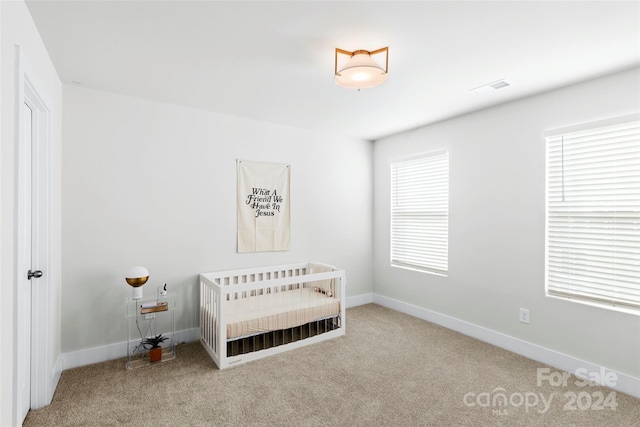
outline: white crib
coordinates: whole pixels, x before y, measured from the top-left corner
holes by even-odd
[[[345,272],[330,265],[315,263],[294,264],[206,273],[200,274],[200,331],[201,341],[216,364],[221,369],[340,336],[345,334],[345,289],[346,281]]]

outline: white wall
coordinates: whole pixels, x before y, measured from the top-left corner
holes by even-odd
[[[60,293],[60,198],[61,84],[26,6],[23,1],[1,1],[0,5],[1,77],[0,91],[2,95],[0,107],[1,131],[0,162],[0,326],[2,341],[0,348],[0,426],[16,425],[20,420],[16,420],[14,391],[15,347],[14,297],[16,254],[14,249],[16,222],[15,212],[16,190],[16,146],[15,123],[16,117],[15,104],[16,100],[15,45],[20,45],[22,57],[29,63],[37,88],[46,99],[51,112],[52,140],[51,151],[52,155],[50,180],[51,200],[51,233],[50,237],[51,269],[46,272],[49,278],[51,303],[49,329],[51,346],[48,350],[46,365],[52,370],[56,367],[60,354]],[[51,377],[55,376],[53,372],[48,372]],[[50,383],[47,387],[56,387]]]
[[[198,273],[209,271],[294,262],[315,261],[330,263],[347,270],[347,296],[372,293],[372,143],[328,134],[315,133],[193,109],[65,85],[63,89],[63,280],[63,352],[68,353],[126,341],[124,301],[132,290],[123,280],[127,268],[140,263],[149,269],[151,277],[144,287],[145,295],[154,295],[156,286],[165,282],[178,296],[177,331],[197,327]],[[236,159],[291,163],[291,247],[290,251],[236,254]],[[108,358],[107,349],[96,358]]]
[[[377,141],[374,148],[374,293],[466,322],[640,379],[640,317],[546,297],[544,290],[545,141],[543,131],[640,112],[640,69],[629,71],[485,110]],[[395,159],[443,148],[450,151],[450,196],[449,277],[442,277],[389,267],[389,162]],[[519,307],[530,308],[531,323],[527,325],[518,322]]]

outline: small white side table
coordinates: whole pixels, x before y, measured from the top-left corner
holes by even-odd
[[[163,351],[161,360],[153,363],[160,363],[175,359],[176,355],[175,328],[175,313],[176,309],[175,300],[175,294],[169,293],[158,298],[134,300],[128,297],[125,301],[128,333],[127,348],[127,356],[126,369],[132,369],[150,365],[148,350],[143,344],[144,339],[161,334],[168,339],[161,344]]]

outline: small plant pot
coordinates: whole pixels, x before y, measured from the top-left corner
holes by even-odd
[[[161,360],[162,356],[162,350],[161,346],[156,348],[151,348],[149,351],[149,358],[150,362],[156,362]]]

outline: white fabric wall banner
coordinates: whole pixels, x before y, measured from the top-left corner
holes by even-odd
[[[271,163],[237,160],[237,209],[238,235],[237,252],[283,251],[290,249],[290,165],[286,164]]]

